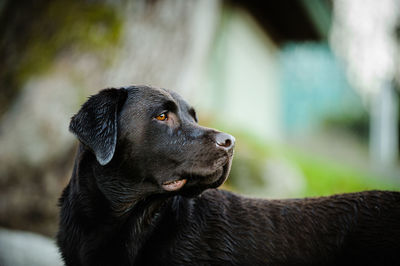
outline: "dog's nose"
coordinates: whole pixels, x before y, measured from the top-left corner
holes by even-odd
[[[216,144],[220,147],[224,148],[224,149],[228,150],[234,147],[235,142],[235,138],[233,136],[226,133],[218,132],[220,133],[217,133],[215,138],[216,142]]]

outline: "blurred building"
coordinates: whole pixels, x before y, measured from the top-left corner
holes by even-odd
[[[231,126],[245,128],[268,141],[281,141],[287,138],[312,135],[324,128],[335,128],[352,134],[363,142],[369,142],[371,160],[374,164],[394,167],[398,165],[399,135],[398,101],[397,84],[399,60],[396,35],[399,20],[398,1],[388,0],[383,3],[352,1],[300,1],[263,3],[256,1],[227,1],[221,10],[222,18],[213,44],[209,67],[207,98],[214,100],[208,105],[222,116],[223,121]],[[355,156],[350,152],[349,157]]]

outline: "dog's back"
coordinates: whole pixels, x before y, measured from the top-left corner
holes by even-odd
[[[245,198],[222,190],[207,190],[198,198],[189,199],[178,197],[174,199],[168,211],[169,222],[164,221],[144,248],[138,260],[139,264],[164,264],[168,262],[172,265],[206,264],[217,265],[397,265],[400,259],[400,223],[400,193],[376,191],[338,195],[327,197],[290,200],[262,200]]]

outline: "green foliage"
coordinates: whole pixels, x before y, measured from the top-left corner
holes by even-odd
[[[114,5],[110,1],[70,0],[54,1],[50,0],[28,1],[18,1],[6,0],[0,15],[0,21],[7,26],[0,28],[0,78],[1,82],[0,87],[0,117],[17,96],[20,90],[29,77],[40,74],[52,67],[52,63],[58,56],[70,56],[74,54],[68,52],[76,50],[83,52],[91,53],[106,64],[112,60],[114,49],[108,49],[104,54],[105,48],[114,48],[120,39],[123,23],[122,18]]]
[[[65,1],[51,1],[42,16],[37,19],[31,29],[30,38],[22,55],[19,71],[15,73],[20,84],[26,80],[26,78],[33,74],[47,69],[56,56],[68,49],[78,49],[85,51],[97,52],[116,44],[119,39],[122,24],[114,9],[110,6],[103,3],[95,2]]]

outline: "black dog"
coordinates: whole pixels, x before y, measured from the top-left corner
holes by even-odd
[[[72,177],[60,200],[61,214],[58,244],[67,265],[400,265],[400,192],[373,191],[319,198],[284,200],[262,200],[245,198],[216,188],[225,181],[229,173],[235,140],[232,136],[198,125],[195,111],[178,95],[167,90],[144,87],[131,87],[118,89],[106,89],[89,99],[72,119],[69,129],[81,140]]]

